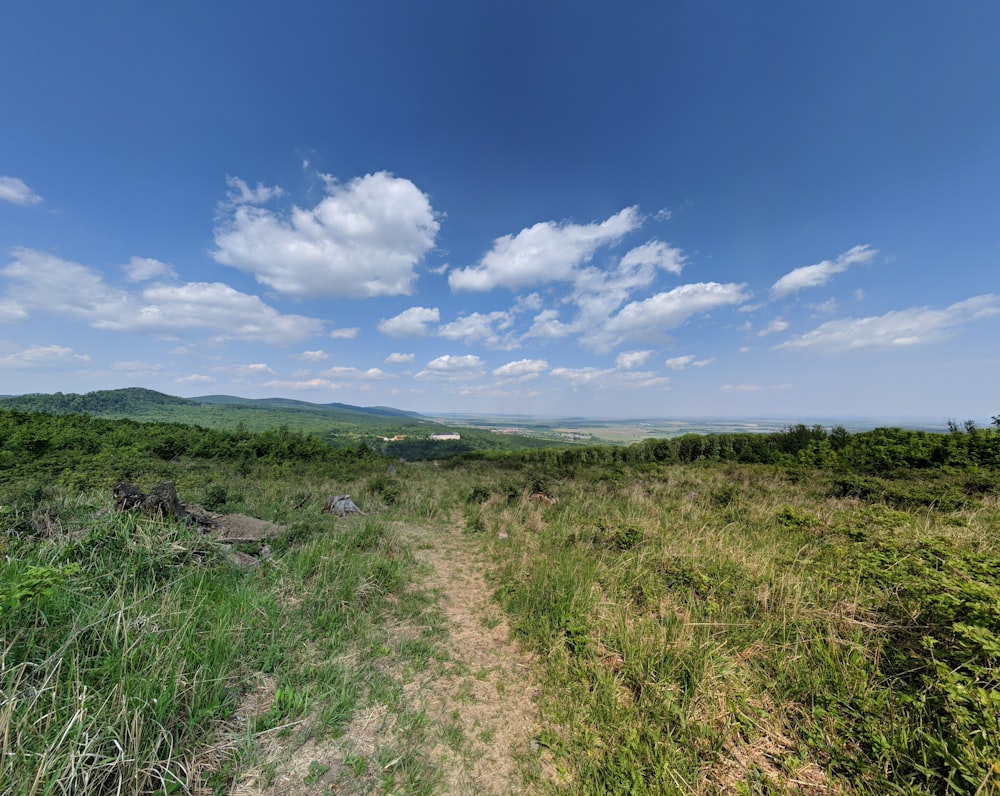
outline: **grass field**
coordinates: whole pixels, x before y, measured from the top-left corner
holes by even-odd
[[[282,529],[275,538],[231,544],[182,523],[109,511],[114,458],[68,459],[60,447],[12,428],[2,445],[38,451],[25,477],[12,454],[0,479],[0,792],[7,794],[92,793],[695,793],[985,794],[1000,791],[1000,501],[996,473],[981,466],[861,477],[819,468],[710,462],[678,463],[533,460],[530,456],[401,464],[368,454],[301,460],[276,445],[261,459],[164,460],[138,446],[144,426],[122,428],[120,443],[144,478],[174,477],[183,500],[274,522]],[[483,704],[505,706],[504,693],[532,694],[518,733],[482,712]],[[492,590],[492,603],[457,613],[448,606],[464,593],[441,580],[450,574]],[[368,516],[337,519],[320,511],[325,494],[349,493]],[[510,642],[490,641],[502,678],[474,648],[500,623],[510,628]],[[486,749],[509,779],[487,784],[471,775]]]

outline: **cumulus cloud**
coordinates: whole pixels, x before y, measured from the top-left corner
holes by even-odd
[[[626,370],[630,370],[642,365],[652,354],[653,350],[636,351],[622,352],[617,355],[615,362],[617,368]]]
[[[59,365],[69,363],[85,363],[91,361],[91,356],[84,354],[77,354],[73,349],[53,344],[46,346],[33,345],[12,354],[0,357],[0,368],[30,368],[43,367],[47,365]]]
[[[220,283],[189,283],[181,285],[155,285],[145,289],[138,298],[136,311],[126,315],[111,317],[104,315],[91,323],[97,328],[128,332],[143,332],[153,334],[178,333],[199,329],[216,330],[215,340],[239,340],[284,345],[314,336],[322,331],[322,321],[303,316],[282,314],[262,301],[259,297],[246,294]]]
[[[771,288],[771,298],[778,299],[806,288],[819,286],[828,282],[833,275],[843,272],[853,265],[869,262],[879,253],[879,249],[874,249],[867,245],[857,245],[833,260],[825,260],[813,265],[797,268],[781,277]]]
[[[652,266],[679,275],[682,270],[686,260],[681,250],[656,240],[652,240],[627,252],[620,261],[621,267],[627,269],[644,266]]]
[[[811,348],[829,351],[846,351],[870,348],[895,348],[929,344],[948,338],[957,328],[970,322],[1000,314],[1000,294],[985,294],[961,301],[942,309],[919,307],[889,312],[880,316],[840,319],[826,322],[815,329],[778,345],[777,349],[806,349]]]
[[[216,330],[216,340],[242,340],[283,345],[314,336],[322,331],[322,321],[304,316],[281,314],[258,297],[246,294],[220,283],[150,284],[135,294],[108,285],[99,273],[82,265],[34,250],[19,248],[12,251],[15,260],[0,272],[13,282],[8,295],[22,307],[80,319],[98,329],[155,335],[176,334],[199,330]]]
[[[380,320],[377,325],[378,330],[383,334],[394,337],[422,337],[428,335],[428,324],[439,322],[440,314],[438,308],[429,308],[417,306],[410,308],[391,318]]]
[[[347,327],[343,328],[335,329],[330,332],[329,337],[333,339],[356,339],[360,331],[360,327]]]
[[[519,347],[518,341],[510,335],[501,335],[500,332],[509,329],[513,323],[513,313],[504,311],[497,311],[485,314],[475,312],[439,327],[437,334],[444,338],[471,344],[479,342],[492,349],[510,350]]]
[[[160,277],[167,278],[176,278],[176,273],[171,266],[158,260],[152,258],[132,257],[127,265],[121,266],[127,280],[131,282],[139,282],[146,281]]]
[[[452,381],[473,379],[481,377],[484,373],[484,369],[482,361],[478,356],[472,355],[457,356],[443,355],[429,362],[425,369],[416,374],[416,379],[435,379]]]
[[[576,325],[564,323],[558,319],[559,314],[557,310],[547,308],[534,317],[534,321],[526,336],[553,339],[558,339],[572,334],[576,329]]]
[[[513,361],[492,370],[493,375],[503,382],[521,382],[534,379],[549,370],[549,363],[545,360],[522,359],[517,361]]]
[[[683,285],[666,292],[659,293],[647,299],[629,303],[601,326],[585,334],[581,341],[599,351],[606,351],[629,339],[647,339],[659,337],[663,331],[679,326],[691,317],[724,306],[738,304],[749,298],[742,285],[732,283],[724,284],[709,282]]]
[[[641,225],[641,218],[636,207],[629,207],[601,222],[582,225],[568,222],[541,222],[522,230],[516,235],[506,235],[495,240],[492,249],[474,266],[452,271],[448,278],[452,290],[487,291],[499,286],[514,290],[526,287],[571,279],[576,268],[589,260],[599,248],[614,243]]]
[[[758,332],[758,336],[765,336],[784,331],[789,328],[789,324],[779,317],[774,319],[763,329]]]
[[[258,281],[283,294],[302,297],[364,297],[409,294],[417,277],[415,267],[433,246],[440,226],[427,196],[410,181],[383,171],[354,179],[345,184],[326,178],[327,195],[312,208],[293,207],[289,213],[281,213],[259,206],[274,196],[273,189],[250,190],[242,181],[231,180],[231,205],[215,230],[215,261],[252,274]]]
[[[383,364],[405,364],[414,362],[415,355],[411,353],[403,353],[393,352],[386,357]]]
[[[36,193],[31,189],[19,178],[7,176],[0,176],[0,201],[5,201],[17,205],[25,206],[38,204],[43,201],[41,196]]]

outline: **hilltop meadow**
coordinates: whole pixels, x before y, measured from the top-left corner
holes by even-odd
[[[517,438],[480,432],[503,443],[436,460],[403,460],[364,441],[335,446],[330,435],[297,428],[209,427],[164,417],[138,419],[0,408],[0,794],[9,795],[137,793],[208,794],[564,793],[569,794],[983,794],[1000,792],[1000,419],[990,428],[952,424],[945,434],[889,427],[860,432],[802,424],[766,433],[690,434],[623,445],[517,445]],[[148,490],[169,479],[185,504],[220,523],[241,521],[259,532],[234,534],[173,518],[115,509],[111,489],[123,480]],[[348,493],[365,514],[340,518],[322,510],[325,499]],[[392,423],[423,423],[400,414]]]

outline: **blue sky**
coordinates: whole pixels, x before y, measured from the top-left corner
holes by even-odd
[[[75,392],[139,385],[186,397],[218,393],[447,411],[626,417],[728,416],[988,419],[1000,410],[1000,9],[996,2],[665,2],[661,3],[263,2],[82,3],[11,0],[0,18],[0,393]]]

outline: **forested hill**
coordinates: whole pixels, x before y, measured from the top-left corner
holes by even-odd
[[[185,399],[142,388],[128,388],[83,394],[37,394],[0,398],[0,409],[49,415],[86,414],[101,418],[130,420],[151,423],[177,423],[221,430],[257,432],[279,430],[313,435],[336,448],[357,447],[360,443],[405,459],[437,459],[478,450],[504,450],[553,446],[557,441],[512,435],[498,435],[483,430],[445,425],[414,413],[382,406],[360,407],[337,403],[319,404],[282,398],[250,399],[222,395]],[[432,434],[460,433],[460,440],[435,441]]]
[[[16,409],[23,411],[50,414],[83,413],[98,415],[128,416],[159,409],[165,406],[199,406],[198,401],[172,396],[144,388],[127,388],[123,389],[96,391],[84,394],[69,393],[33,394],[0,398],[0,407]]]

